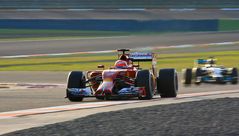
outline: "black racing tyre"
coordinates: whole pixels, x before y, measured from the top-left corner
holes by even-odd
[[[203,74],[201,68],[196,68],[195,72],[195,76],[194,79],[195,77],[194,81],[195,79],[195,84],[198,85],[202,84],[201,83],[201,81],[199,82],[197,82],[197,77],[202,77]]]
[[[237,84],[238,82],[238,69],[237,68],[233,68],[232,70],[232,74],[231,75],[233,79],[232,79],[231,83],[233,84]]]
[[[150,74],[149,70],[141,70],[143,71],[138,71],[135,82],[135,86],[138,87],[145,87],[146,93],[146,97],[139,97],[139,99],[143,100],[147,100],[152,99],[152,98],[154,94],[153,90],[154,92],[152,77],[151,72]]]
[[[192,69],[188,68],[186,69],[185,69],[182,71],[183,75],[183,83],[186,84],[191,84],[192,78]]]
[[[159,74],[157,86],[158,92],[162,98],[166,98],[175,97],[177,96],[178,88],[178,78],[177,73],[175,69],[161,69],[159,72]]]
[[[68,77],[67,88],[81,88],[85,88],[86,86],[85,82],[86,80],[84,75],[83,72],[79,71],[74,71],[70,72]],[[73,96],[68,92],[68,89],[67,89],[66,94],[67,92],[67,98],[71,101],[82,101],[83,99],[83,97],[79,97]]]
[[[197,68],[195,72],[195,76],[198,77],[198,76],[202,76],[202,72],[201,68]]]

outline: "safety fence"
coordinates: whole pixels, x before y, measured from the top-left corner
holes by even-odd
[[[91,8],[95,9],[100,8],[108,8],[112,9],[113,8],[214,8],[239,7],[239,1],[237,0],[0,0],[0,9],[6,9],[10,8],[19,9],[23,8],[24,9],[52,9],[71,8],[75,9],[80,8],[86,9],[84,8]]]
[[[106,31],[158,31],[162,32],[169,31],[216,31],[220,28],[218,26],[220,21],[216,20],[149,20],[145,21],[133,20],[82,20],[64,20],[58,19],[60,20],[45,19],[41,20],[37,19],[0,19],[0,28],[5,29],[52,29],[75,30],[83,30]]]

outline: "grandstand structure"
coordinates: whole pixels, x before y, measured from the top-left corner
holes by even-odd
[[[125,8],[147,8],[151,9],[156,8],[238,8],[239,6],[239,0],[0,0],[0,9],[93,9],[104,9]]]

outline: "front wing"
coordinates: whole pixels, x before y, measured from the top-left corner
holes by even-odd
[[[222,82],[229,82],[233,81],[235,77],[228,76],[218,77],[207,76],[203,76],[201,77],[197,77],[196,81],[199,82],[204,82],[208,83],[219,82],[217,83]]]
[[[128,88],[123,88],[120,90],[119,90],[117,94],[112,94],[109,96],[116,97],[144,97],[146,96],[145,87],[134,87],[132,86]],[[91,90],[89,86],[88,88],[68,88],[67,91],[69,94],[67,95],[70,95],[74,97],[94,97],[105,96],[105,94],[104,93],[95,95]]]

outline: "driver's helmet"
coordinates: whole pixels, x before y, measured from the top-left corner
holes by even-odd
[[[115,63],[115,68],[127,68],[128,66],[126,61],[122,60],[117,60]]]
[[[122,54],[119,58],[121,60],[128,61],[129,59],[127,55]]]
[[[216,60],[214,59],[209,59],[209,64],[216,64]]]

